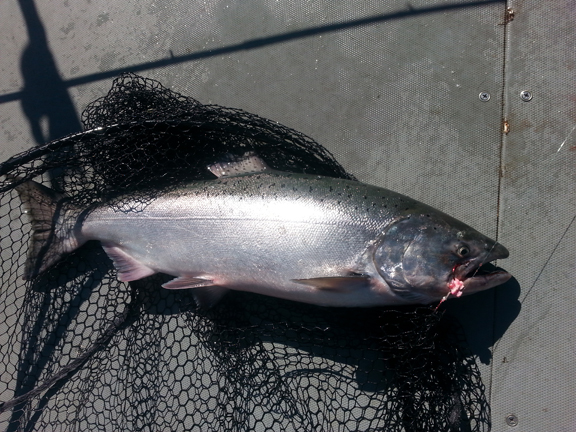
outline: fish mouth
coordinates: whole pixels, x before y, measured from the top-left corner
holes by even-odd
[[[498,286],[506,282],[511,278],[511,274],[502,269],[495,266],[491,262],[497,259],[503,259],[509,256],[508,249],[497,243],[483,260],[475,259],[462,262],[455,266],[451,274],[448,286],[451,294],[458,296],[464,294],[470,294]]]

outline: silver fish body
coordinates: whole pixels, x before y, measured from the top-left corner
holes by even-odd
[[[308,303],[329,306],[369,306],[428,303],[442,299],[450,293],[455,280],[462,283],[461,290],[466,294],[499,285],[511,276],[504,271],[477,274],[480,266],[497,258],[504,258],[509,254],[504,247],[457,220],[424,204],[392,191],[354,181],[268,170],[191,183],[180,189],[162,194],[143,204],[128,195],[85,210],[63,206],[58,216],[52,216],[56,234],[42,256],[32,250],[26,277],[32,278],[49,267],[63,255],[90,240],[98,240],[113,261],[121,281],[132,281],[157,273],[164,273],[176,277],[163,286],[170,289],[195,289],[202,305],[211,306],[229,289],[253,292]],[[51,212],[46,210],[46,200],[55,209],[61,201],[42,186],[31,181],[17,187],[38,228],[40,219]]]

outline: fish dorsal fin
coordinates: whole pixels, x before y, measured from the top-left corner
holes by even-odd
[[[225,160],[207,166],[207,169],[218,178],[229,177],[258,173],[270,170],[270,167],[258,156],[253,152],[248,152],[241,156],[227,155]]]
[[[370,277],[361,275],[352,275],[350,276],[324,277],[304,279],[293,279],[294,282],[313,287],[320,290],[340,292],[348,292],[368,288],[370,284]]]

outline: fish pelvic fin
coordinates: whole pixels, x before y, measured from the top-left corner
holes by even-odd
[[[25,266],[23,278],[27,280],[31,280],[59,261],[62,257],[79,247],[79,242],[74,233],[74,229],[79,212],[72,207],[64,196],[32,180],[29,180],[15,186],[24,206],[24,212],[28,214],[32,227],[31,243],[29,247],[28,258]],[[14,182],[20,180],[14,177],[10,179]]]
[[[181,276],[170,281],[162,285],[163,288],[176,290],[183,289],[193,289],[193,297],[198,307],[202,309],[208,309],[212,307],[221,300],[221,299],[229,290],[228,288],[217,285],[215,285],[213,280],[209,279],[186,276]]]

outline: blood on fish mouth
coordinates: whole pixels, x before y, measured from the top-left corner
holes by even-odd
[[[461,279],[455,278],[451,280],[451,282],[447,285],[450,290],[449,294],[451,294],[457,297],[461,296],[463,292],[464,284]]]
[[[456,264],[452,270],[450,278],[447,287],[449,291],[440,301],[436,307],[435,310],[451,295],[457,297],[461,297],[467,285],[476,277],[488,277],[492,275],[507,273],[497,269],[497,267],[490,263],[480,263],[477,265],[471,261],[467,261],[462,263]]]

